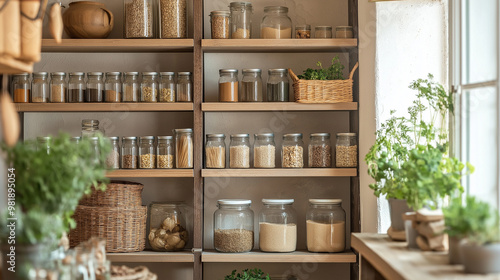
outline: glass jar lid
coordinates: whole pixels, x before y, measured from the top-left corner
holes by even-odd
[[[310,134],[311,139],[313,137],[330,137],[330,133],[314,133]]]
[[[176,74],[173,72],[160,72],[160,76],[173,76]]]
[[[25,72],[25,73],[12,74],[12,76],[29,76],[29,73]],[[51,74],[58,73],[60,72],[58,72],[54,72],[54,73]]]
[[[207,136],[206,134],[207,138],[225,138],[225,134],[207,134]]]
[[[88,72],[87,75],[90,76],[103,76],[103,72]]]
[[[83,119],[82,122],[82,126],[99,126],[99,120],[87,119]]]
[[[260,69],[244,69],[243,68],[242,73],[260,73],[263,71]]]
[[[281,12],[286,13],[288,12],[288,7],[282,6],[268,6],[264,7],[264,13],[270,12],[273,11]]]
[[[159,74],[156,72],[142,72],[142,75],[145,76],[155,76]]]
[[[231,2],[229,7],[234,8],[251,8],[252,6],[251,2]]]
[[[275,205],[288,204],[286,205],[292,204],[294,203],[294,199],[262,199],[262,203],[265,204],[271,205]]]
[[[273,74],[280,73],[278,74],[287,73],[288,70],[286,69],[269,69],[268,72],[269,74]]]
[[[337,136],[344,136],[355,137],[356,135],[356,133],[337,133]]]
[[[172,140],[173,138],[173,136],[157,136],[157,139],[160,140]]]
[[[121,72],[106,72],[106,76],[121,76]]]
[[[191,72],[178,72],[178,75],[181,76],[190,76],[191,74]]]
[[[239,199],[221,199],[216,202],[220,205],[250,205],[252,201],[251,200]]]
[[[48,73],[46,72],[37,72],[33,73],[33,76],[36,77],[47,77],[48,75]]]
[[[124,136],[123,135],[122,140],[135,140],[138,138],[135,136]]]
[[[129,76],[136,76],[140,73],[136,72],[124,72],[124,75]]]
[[[315,30],[322,30],[331,31],[332,29],[332,27],[330,26],[317,26],[316,25]]]
[[[220,69],[219,72],[220,74],[225,73],[236,73],[237,75],[238,71],[237,69]]]
[[[111,136],[107,138],[113,141],[118,141],[119,139],[119,137],[117,136]]]
[[[73,72],[69,73],[70,78],[72,76],[83,76],[86,74],[83,72]]]
[[[259,134],[254,134],[254,137],[274,137],[274,133],[261,133]]]
[[[342,199],[309,199],[309,203],[317,205],[339,205],[342,203]]]
[[[221,16],[228,17],[230,16],[230,12],[228,11],[212,11],[210,14],[210,16]]]
[[[232,138],[249,138],[249,134],[233,134],[229,136]]]
[[[66,73],[64,72],[53,72],[52,71],[51,76],[66,76]]]
[[[156,138],[153,136],[141,136],[140,138],[141,142],[143,140],[153,140]]]
[[[175,133],[192,133],[193,131],[193,129],[191,128],[185,128],[183,129],[174,129]]]
[[[302,138],[303,134],[301,133],[288,133],[290,134],[285,134],[283,135],[283,139],[290,137],[298,137]]]

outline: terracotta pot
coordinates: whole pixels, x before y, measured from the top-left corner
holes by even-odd
[[[112,13],[107,9],[106,9],[104,4],[90,1],[83,1],[79,2],[73,2],[69,4],[69,8],[64,12],[63,17],[64,29],[71,38],[88,38],[86,39],[95,38],[93,39],[105,38],[109,35],[113,28],[114,24],[114,18]]]
[[[413,211],[407,206],[406,200],[395,199],[392,198],[388,199],[389,204],[389,208],[391,220],[391,226],[394,231],[404,231],[405,229],[405,225],[402,216],[404,213]]]

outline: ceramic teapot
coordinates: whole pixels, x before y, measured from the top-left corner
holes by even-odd
[[[80,1],[78,2],[73,2],[69,4],[69,8],[64,12],[63,16],[64,30],[71,38],[88,38],[86,39],[95,38],[93,39],[105,38],[109,35],[113,28],[114,24],[114,15],[107,9],[103,3],[88,1]]]

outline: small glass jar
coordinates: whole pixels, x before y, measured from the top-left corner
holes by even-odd
[[[304,151],[303,146],[304,146],[302,133],[294,133],[288,134],[283,135],[282,152],[282,168],[303,168],[304,164],[303,163],[303,157]]]
[[[238,69],[220,69],[219,72],[220,76],[219,81],[219,102],[238,102]]]
[[[175,90],[176,86],[175,79],[175,73],[173,72],[160,72],[159,93],[159,102],[175,102]]]
[[[72,137],[71,136],[70,141],[76,144],[79,144],[82,138],[81,136],[75,136],[77,137]]]
[[[103,73],[101,72],[90,72],[86,74],[88,78],[87,81],[87,86],[85,94],[85,102],[102,102],[103,100],[104,90]]]
[[[155,167],[155,159],[156,155],[154,143],[155,137],[153,136],[142,136],[141,138],[140,136],[139,153],[139,168],[142,169],[154,169]]]
[[[210,13],[211,23],[211,38],[214,39],[229,39],[230,33],[229,22],[230,24],[230,12],[226,11],[213,11]]]
[[[230,141],[230,168],[250,168],[250,151],[249,134],[234,134],[230,136],[231,143]]]
[[[189,240],[189,234],[187,230],[187,223],[184,211],[185,207],[183,203],[177,202],[152,202],[149,207],[149,223],[148,240],[151,247],[154,251],[178,251],[183,250]]]
[[[288,14],[288,8],[283,6],[268,6],[264,8],[264,16],[261,25],[261,38],[266,39],[288,39],[292,38],[292,22]]]
[[[308,251],[313,252],[342,252],[345,250],[346,230],[346,213],[341,206],[343,200],[339,199],[309,199],[309,209],[306,215],[307,247]]]
[[[315,29],[315,38],[324,38],[322,39],[328,38],[332,38],[332,27],[330,26],[316,26]]]
[[[170,169],[174,168],[174,155],[175,151],[174,146],[174,141],[172,136],[158,136],[157,151],[156,156],[157,154],[157,166],[155,166],[159,169]]]
[[[214,214],[214,246],[217,251],[227,253],[238,253],[251,251],[254,245],[254,213],[250,208],[251,204],[251,200],[227,199],[218,200],[218,208]]]
[[[267,93],[267,102],[289,102],[289,88],[288,69],[268,69]]]
[[[251,33],[253,8],[251,2],[231,2],[229,8],[230,6],[231,18],[231,39],[248,39],[252,38]]]
[[[121,168],[124,169],[137,169],[138,165],[138,154],[137,137],[131,136],[127,137],[122,137],[122,141],[121,164]]]
[[[357,167],[357,155],[358,149],[356,137],[356,133],[337,133],[336,144],[336,167]]]
[[[157,102],[158,88],[158,81],[157,79],[158,73],[154,72],[143,72],[142,74],[141,91],[141,102]]]
[[[19,74],[14,74],[12,80],[12,92],[13,98],[15,103],[29,103],[30,101],[30,84],[29,80],[30,74],[28,73],[23,73]]]
[[[340,26],[336,27],[336,38],[353,38],[353,27],[351,26]]]
[[[193,102],[193,85],[191,79],[191,72],[180,72],[179,71],[178,76],[176,95],[176,101],[179,102]]]
[[[154,10],[153,0],[124,0],[124,8],[123,6],[124,14],[123,21],[124,25],[123,29],[124,33],[124,38],[153,38],[154,34],[153,25],[154,27],[153,8]]]
[[[50,92],[49,88],[48,73],[46,72],[36,72],[38,73],[33,73],[33,78],[31,86],[31,102],[34,103],[45,103],[49,102]]]
[[[124,75],[124,80],[122,88],[123,92],[122,97],[122,102],[139,102],[140,98],[140,85],[138,77],[139,73],[137,72],[125,72]]]
[[[108,137],[109,141],[111,142],[112,148],[110,153],[107,157],[106,160],[106,164],[108,168],[113,169],[119,169],[120,167],[120,152],[119,141],[119,137],[114,136],[112,137]]]
[[[298,39],[310,39],[311,37],[311,26],[308,24],[304,24],[306,25],[296,25],[295,28],[295,38]]]
[[[88,137],[91,143],[93,151],[93,155],[91,155],[91,157],[95,162],[99,162],[100,155],[99,144],[99,137]]]
[[[327,168],[332,167],[332,152],[330,138],[330,133],[314,133],[310,135],[310,142],[308,148],[308,166],[314,168]]]
[[[255,134],[254,137],[255,141],[254,144],[254,168],[275,168],[275,157],[276,149],[274,139],[274,133],[264,133],[262,134]]]
[[[50,102],[55,103],[65,103],[66,101],[67,91],[67,87],[65,79],[66,77],[66,73],[62,72],[53,72],[52,74],[51,72],[50,91]]]
[[[73,73],[69,73],[68,92],[68,102],[71,103],[80,103],[84,102],[84,98],[86,89],[85,77],[85,73],[81,72],[71,72]]]
[[[159,20],[159,27],[160,31],[159,37],[163,39],[187,38],[187,0],[158,0]]]
[[[99,128],[99,120],[85,119],[83,120],[82,121],[82,137],[94,137],[100,134],[104,135],[104,130]]]
[[[176,164],[176,168],[193,168],[193,131],[190,127],[185,129],[176,129],[174,130],[176,142],[176,151],[175,156]]]
[[[122,84],[121,81],[121,72],[107,72],[106,75],[105,87],[104,100],[106,102],[116,103],[121,101]]]
[[[226,155],[225,134],[207,134],[207,140],[205,150],[205,167],[215,169],[221,169],[225,168],[226,159]]]
[[[37,150],[46,150],[48,155],[49,153],[50,155],[50,147],[51,137],[49,136],[44,136],[40,137],[37,137]]]
[[[243,102],[260,102],[264,101],[263,92],[263,87],[261,75],[261,69],[243,69],[242,71],[243,75],[242,80],[242,87],[241,91],[239,95],[239,100]]]
[[[259,246],[261,251],[266,252],[292,252],[296,250],[297,238],[297,220],[296,213],[293,207],[294,199],[261,199],[264,207],[260,214],[259,221]]]

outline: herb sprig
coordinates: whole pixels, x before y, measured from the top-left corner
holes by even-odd
[[[335,56],[332,60],[332,64],[329,68],[324,69],[321,62],[319,61],[315,64],[321,68],[317,69],[313,69],[309,68],[305,70],[303,74],[298,76],[299,79],[310,80],[343,80],[343,71],[345,67],[342,64],[338,56]]]

